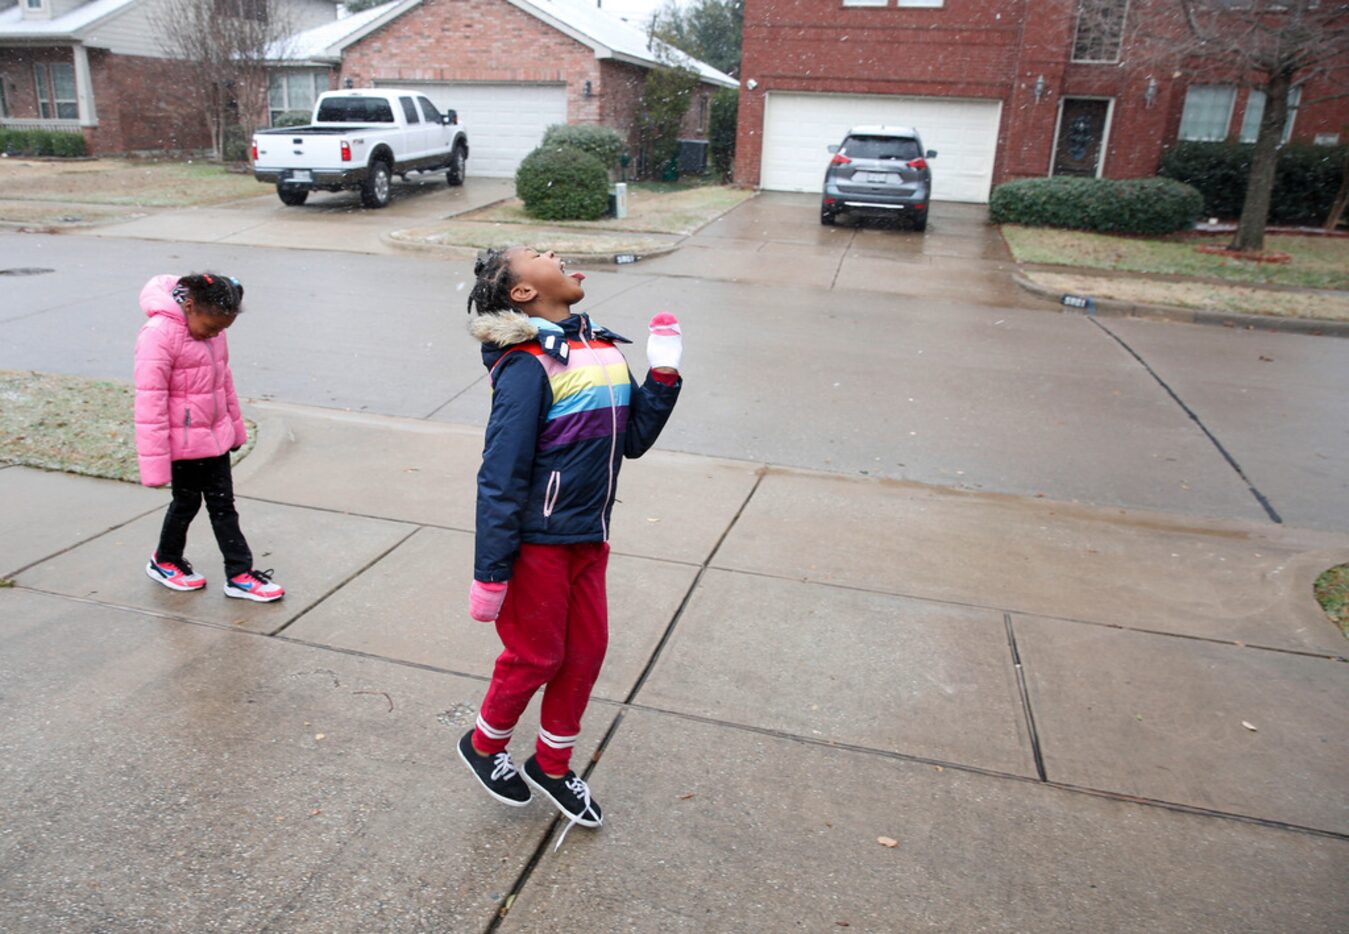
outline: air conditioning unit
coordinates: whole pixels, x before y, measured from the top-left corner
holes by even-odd
[[[709,145],[708,140],[678,139],[677,167],[680,174],[693,174],[698,175],[705,174],[708,169],[708,159]]]

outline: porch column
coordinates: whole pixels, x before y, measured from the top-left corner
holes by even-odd
[[[72,45],[79,122],[82,127],[96,127],[98,123],[90,69],[86,47],[81,44]]]

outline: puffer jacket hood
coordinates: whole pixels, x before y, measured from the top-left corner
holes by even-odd
[[[621,460],[640,456],[655,442],[673,408],[681,387],[649,379],[637,386],[617,345],[628,340],[592,323],[585,314],[573,314],[558,323],[512,311],[478,316],[470,323],[470,333],[482,343],[483,365],[489,370],[493,396],[478,484],[474,577],[482,582],[509,581],[521,543],[564,544],[606,541]]]
[[[163,316],[181,321],[185,324],[185,316],[181,307],[173,297],[172,290],[178,285],[179,277],[171,275],[159,275],[151,278],[140,291],[139,304],[146,317]]]
[[[229,350],[225,331],[205,341],[192,338],[184,313],[171,294],[179,279],[171,274],[151,277],[140,293],[140,307],[148,319],[141,327],[135,350],[135,434],[141,481],[146,486],[163,486],[171,481],[171,461],[216,457],[246,442],[246,433],[229,366]]]

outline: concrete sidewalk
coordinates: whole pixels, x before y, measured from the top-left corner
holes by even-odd
[[[235,474],[241,514],[261,567],[275,566],[289,596],[272,607],[225,601],[207,521],[194,523],[190,553],[213,587],[187,596],[155,587],[141,573],[168,498],[165,492],[20,468],[0,469],[0,572],[16,581],[0,594],[0,928],[8,930],[597,931],[1340,930],[1349,908],[1349,790],[1345,642],[1311,600],[1313,576],[1349,556],[1349,536],[858,479],[656,451],[625,468],[611,560],[611,648],[577,753],[608,819],[601,832],[575,831],[553,852],[557,823],[543,804],[504,809],[472,785],[452,746],[474,718],[498,646],[493,630],[467,619],[474,480],[482,433],[454,425],[255,403],[260,445]],[[529,713],[514,748],[522,760],[534,731]]]

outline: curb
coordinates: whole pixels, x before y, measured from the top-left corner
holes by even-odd
[[[390,231],[380,235],[381,242],[396,249],[417,253],[437,254],[449,259],[474,261],[482,248],[462,245],[429,243],[424,241],[404,239],[397,236],[398,231]],[[630,265],[618,263],[614,257],[625,254],[612,252],[598,253],[569,252],[562,255],[570,262],[611,265]],[[680,248],[681,242],[630,255],[637,255],[637,261],[670,254]]]
[[[1349,338],[1349,321],[1324,320],[1300,318],[1283,318],[1204,310],[1174,306],[1145,304],[1106,299],[1092,299],[1094,310],[1078,310],[1086,316],[1128,317],[1286,333]],[[1024,290],[1059,305],[1064,294],[1031,281],[1024,273],[1018,271],[1012,274],[1013,282]],[[1061,310],[1068,311],[1068,306],[1060,306]]]

